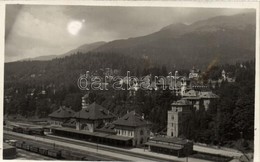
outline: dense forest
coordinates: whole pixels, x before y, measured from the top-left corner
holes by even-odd
[[[112,53],[90,53],[86,54],[78,53],[71,56],[50,61],[27,61],[8,63],[5,64],[5,73],[4,94],[5,96],[4,109],[5,116],[17,114],[26,118],[45,118],[53,111],[62,105],[70,107],[76,111],[81,109],[81,98],[86,92],[79,89],[77,85],[77,80],[81,74],[84,74],[87,70],[94,74],[103,74],[104,68],[119,69],[119,75],[126,76],[126,71],[130,70],[132,75],[139,76],[149,75],[148,74],[165,76],[170,72],[178,70],[181,75],[188,75],[190,69],[180,69],[168,68],[153,62],[147,58],[137,59],[123,55]],[[221,145],[228,145],[235,148],[234,141],[242,141],[243,148],[247,148],[251,147],[248,142],[253,140],[254,136],[254,99],[255,77],[255,62],[251,61],[230,65],[213,65],[207,73],[205,81],[209,79],[215,80],[219,78],[223,69],[231,76],[237,79],[234,83],[224,82],[214,88],[209,85],[213,92],[217,94],[220,98],[216,101],[211,103],[208,111],[201,110],[196,112],[192,115],[186,130],[183,135],[187,138],[195,141],[210,144]],[[138,90],[135,96],[129,95],[129,91],[118,91],[110,89],[106,91],[90,91],[89,98],[90,102],[97,102],[119,116],[124,115],[129,110],[135,110],[139,113],[144,114],[146,119],[152,122],[152,132],[157,133],[163,133],[166,131],[167,113],[172,102],[181,98],[175,95],[169,90],[146,91]]]

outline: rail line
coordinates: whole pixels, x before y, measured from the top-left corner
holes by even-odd
[[[145,155],[141,153],[134,152],[130,152],[130,151],[119,148],[110,147],[110,146],[99,145],[95,143],[91,143],[89,142],[72,139],[69,139],[65,137],[59,138],[61,137],[49,136],[44,136],[45,139],[53,140],[55,141],[64,142],[70,144],[78,145],[80,146],[92,148],[96,149],[98,146],[98,150],[108,151],[111,152],[124,155],[141,158],[144,159],[153,161],[168,162],[179,162],[181,161],[173,160],[166,158],[157,157],[149,155]],[[21,138],[19,139],[24,139],[24,137],[20,137],[17,133],[17,135],[11,135],[16,137],[18,136]],[[36,134],[36,137],[39,137],[44,138],[41,136],[37,136]],[[5,131],[4,134],[6,134],[7,135]],[[116,159],[119,160],[119,158]],[[121,159],[120,159],[121,161],[123,160]],[[126,160],[128,159],[123,159]],[[115,160],[114,158],[113,160]]]

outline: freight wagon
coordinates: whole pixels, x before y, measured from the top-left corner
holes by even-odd
[[[13,127],[12,131],[14,132],[26,134],[31,135],[44,135],[44,130],[45,129],[41,128],[36,127],[38,128],[33,127],[35,128],[30,127],[18,126],[13,126]]]
[[[48,149],[46,148],[40,147],[39,150],[39,154],[43,155],[48,156]]]
[[[24,149],[29,151],[30,149],[30,145],[27,143],[23,143],[22,145],[22,149]]]
[[[59,159],[61,158],[61,151],[60,150],[50,149],[48,151],[48,156]]]
[[[42,155],[52,157],[58,159],[75,160],[82,160],[86,161],[89,160],[88,158],[80,154],[80,153],[68,151],[64,150],[50,149],[43,147],[41,147],[35,144],[24,142],[26,141],[17,141],[15,145],[18,149],[19,148],[33,152],[38,153]]]
[[[30,151],[37,153],[39,152],[39,147],[32,145],[30,145]]]
[[[34,135],[44,135],[44,130],[41,128],[31,128],[31,133]]]
[[[62,150],[61,153],[61,158],[68,160],[82,160],[86,159],[86,157],[79,154],[70,152],[71,151]]]
[[[22,148],[23,141],[17,141],[15,146],[18,148]]]

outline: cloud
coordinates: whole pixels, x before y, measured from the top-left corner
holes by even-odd
[[[162,7],[113,7],[91,6],[59,6],[37,5],[7,5],[6,24],[6,40],[5,57],[6,61],[12,61],[25,58],[46,55],[62,54],[83,44],[99,41],[110,41],[118,39],[141,36],[149,34],[159,30],[164,27],[172,23],[176,23],[180,22],[185,23],[191,23],[201,19],[205,19],[219,15],[230,15],[247,11],[248,10],[234,9],[218,9],[184,8]],[[73,36],[68,32],[67,27],[70,22],[75,21],[81,21],[84,20],[82,27],[78,34]]]

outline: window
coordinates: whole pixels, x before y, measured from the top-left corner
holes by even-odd
[[[140,135],[143,135],[143,130],[141,130],[140,133]]]

